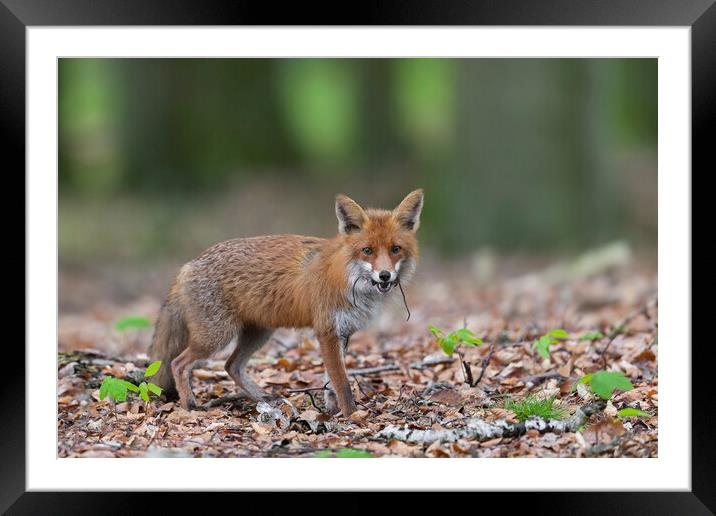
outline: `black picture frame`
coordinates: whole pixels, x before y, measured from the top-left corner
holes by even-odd
[[[25,29],[30,26],[147,25],[518,25],[589,26],[691,26],[692,118],[692,181],[698,168],[703,176],[714,170],[710,139],[716,117],[716,7],[713,0],[551,0],[547,2],[524,0],[414,0],[408,4],[399,0],[356,4],[351,8],[345,4],[285,3],[279,7],[266,3],[223,0],[203,1],[157,0],[0,0],[0,126],[3,130],[3,163],[17,170],[25,169]],[[156,503],[156,495],[149,493],[25,493],[25,349],[7,345],[2,357],[13,366],[4,368],[0,426],[0,510],[13,514],[41,514],[128,513],[150,507]],[[716,510],[716,491],[713,487],[716,474],[716,457],[712,440],[712,404],[709,398],[712,387],[699,388],[692,383],[692,488],[691,492],[547,493],[510,494],[508,503],[503,499],[498,505],[527,510],[544,509],[553,514],[587,514],[617,511],[627,514],[709,514]],[[709,380],[712,367],[710,340],[698,340],[692,333],[692,378]],[[423,503],[424,496],[415,494],[401,504],[402,512]],[[172,501],[184,504],[189,495],[171,494]],[[473,497],[474,509],[487,503],[486,494],[480,494],[479,502]],[[555,479],[555,489],[559,490],[559,479]],[[163,500],[161,510],[168,510]]]

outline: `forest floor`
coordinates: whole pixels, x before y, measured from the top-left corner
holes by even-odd
[[[108,374],[137,384],[148,364],[146,353],[153,329],[116,330],[116,322],[126,316],[142,316],[153,322],[161,301],[159,297],[145,297],[129,302],[97,303],[80,311],[60,314],[58,368],[58,457],[275,457],[296,456],[523,457],[656,457],[658,416],[657,270],[633,263],[594,268],[586,261],[519,274],[486,276],[480,266],[421,271],[414,285],[406,293],[411,315],[408,322],[402,302],[387,312],[373,327],[353,335],[345,356],[359,410],[348,418],[327,415],[323,405],[323,367],[316,340],[310,330],[279,330],[250,363],[250,374],[264,389],[291,402],[262,406],[245,399],[221,402],[207,409],[187,411],[163,397],[146,403],[133,395],[121,404],[99,399],[99,385]],[[616,391],[609,401],[576,427],[567,431],[519,426],[514,412],[504,406],[510,400],[553,397],[565,420],[597,398],[579,379],[601,369],[622,372],[634,385],[632,390]],[[222,367],[227,351],[193,372],[193,388],[201,404],[233,394],[234,385]],[[457,347],[461,354],[446,355],[428,328],[432,324],[447,332],[467,327],[484,343],[474,347]],[[564,329],[569,335],[550,347],[549,360],[541,357],[532,342],[554,329]],[[477,420],[516,430],[505,437],[469,433]],[[617,417],[617,412],[628,406],[646,412],[648,416]],[[385,429],[435,430],[413,434],[411,439]]]

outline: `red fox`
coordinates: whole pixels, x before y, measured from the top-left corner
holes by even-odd
[[[169,395],[178,394],[182,406],[188,410],[197,406],[191,387],[192,369],[198,361],[207,358],[236,339],[236,348],[226,362],[225,369],[240,390],[256,402],[269,397],[249,376],[245,368],[249,358],[266,343],[274,329],[280,327],[312,327],[319,342],[327,378],[326,405],[329,413],[349,415],[356,409],[344,363],[343,352],[352,334],[365,326],[378,314],[395,287],[408,282],[415,271],[418,254],[416,232],[419,227],[424,195],[421,188],[408,194],[395,210],[364,209],[346,195],[336,195],[335,210],[338,221],[338,235],[331,239],[293,235],[262,236],[229,240],[216,244],[180,269],[161,308],[149,352],[151,358],[172,366],[160,368],[156,381]]]

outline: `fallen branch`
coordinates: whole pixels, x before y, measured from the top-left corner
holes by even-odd
[[[347,369],[347,375],[367,375],[390,371],[398,371],[402,368],[397,364],[385,364],[387,365],[365,368]],[[413,363],[408,366],[411,369],[421,370],[431,366],[452,363],[455,359],[448,357],[439,359]]]
[[[451,357],[445,357],[443,358],[427,360],[421,362],[417,362],[410,365],[411,369],[421,370],[435,365],[448,364],[452,363],[455,360]]]
[[[350,369],[346,371],[348,375],[364,375],[377,374],[383,372],[400,370],[400,367],[396,364],[385,364],[387,365],[366,368]]]
[[[404,428],[394,425],[390,425],[379,432],[377,436],[387,439],[394,439],[414,443],[430,443],[435,441],[448,442],[454,442],[463,439],[482,441],[503,437],[517,437],[532,429],[536,430],[542,433],[552,432],[556,433],[575,432],[587,421],[590,416],[604,409],[606,405],[605,400],[598,400],[577,409],[571,417],[563,421],[555,420],[547,420],[537,417],[531,417],[522,423],[513,424],[501,419],[491,423],[478,418],[466,418],[466,426],[462,428],[438,430],[423,430]]]

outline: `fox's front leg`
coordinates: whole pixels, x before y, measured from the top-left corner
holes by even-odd
[[[319,341],[325,369],[333,391],[337,397],[338,407],[344,416],[347,417],[356,410],[356,406],[353,397],[343,359],[342,346],[341,340],[332,332],[316,335]],[[327,407],[330,412],[335,412],[335,408],[330,406],[333,404],[328,401]]]

